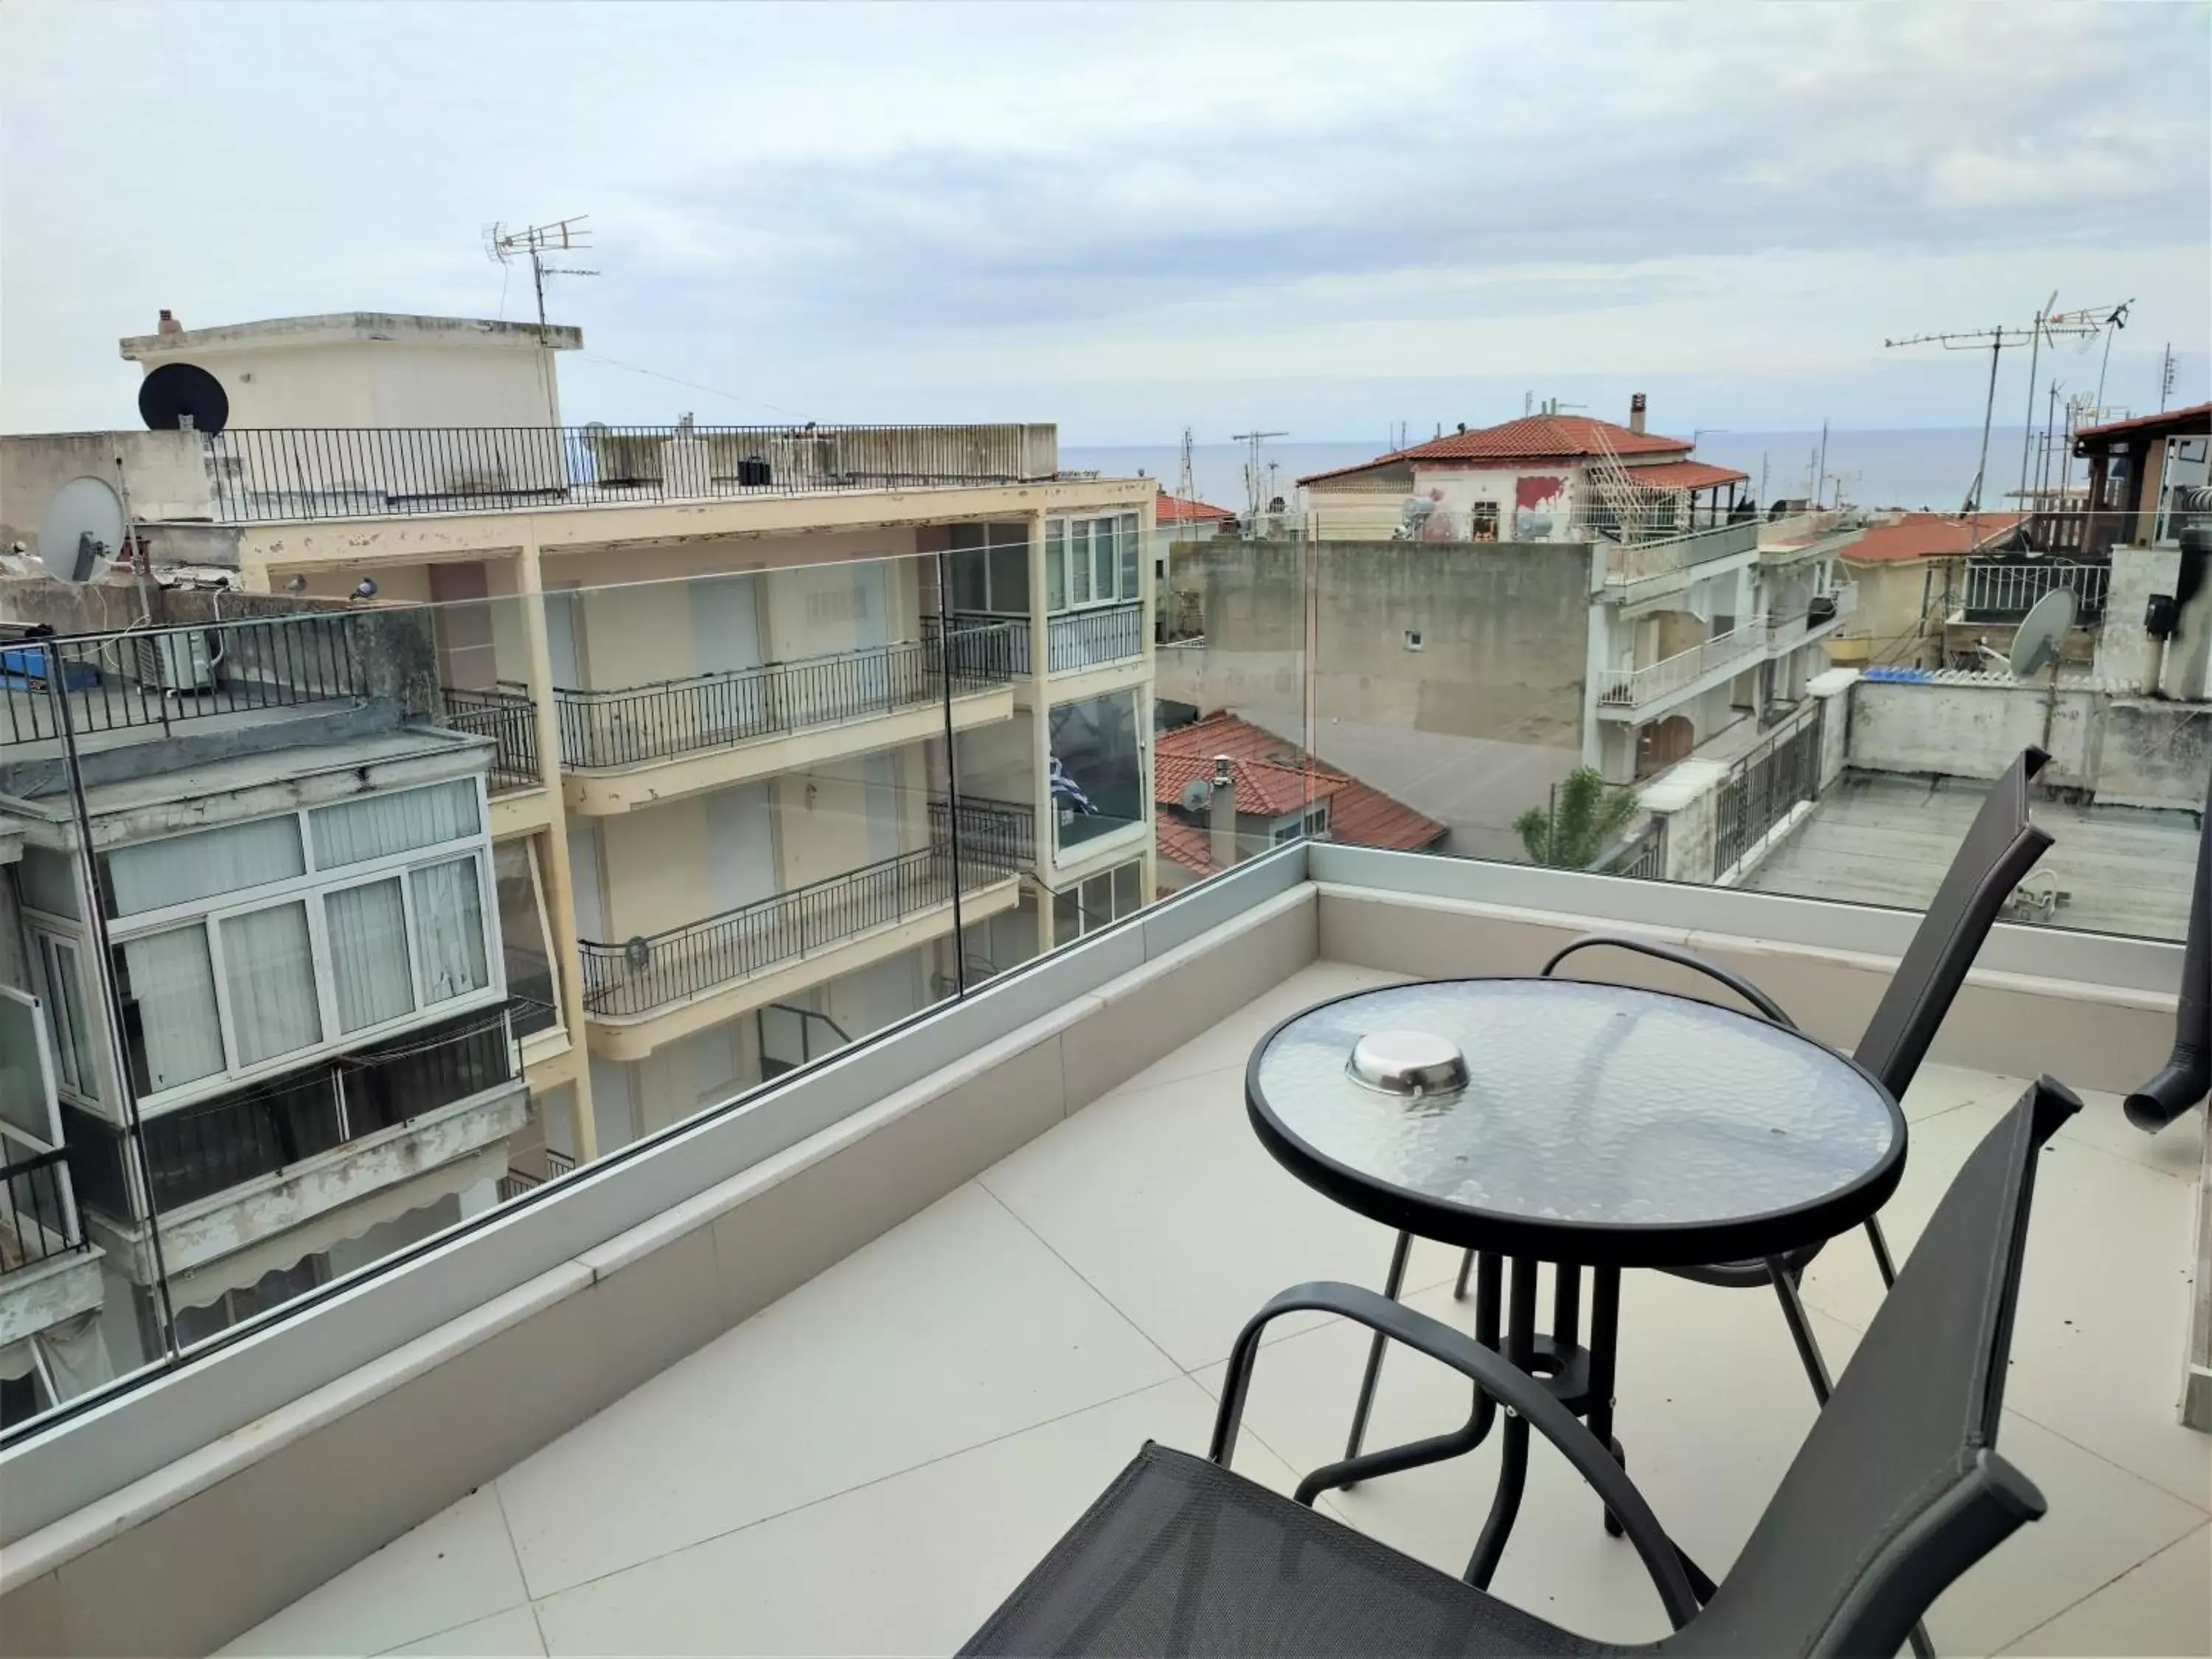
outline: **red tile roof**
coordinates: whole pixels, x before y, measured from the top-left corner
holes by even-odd
[[[1650,433],[1638,433],[1612,422],[1580,416],[1530,415],[1497,426],[1451,434],[1357,465],[1300,477],[1304,485],[1401,462],[1468,461],[1554,461],[1576,459],[1602,453],[1599,433],[1617,455],[1688,454],[1692,441]]]
[[[1158,736],[1154,750],[1156,804],[1179,805],[1183,789],[1194,777],[1212,778],[1213,757],[1224,755],[1232,760],[1239,810],[1283,817],[1299,811],[1310,800],[1329,799],[1332,837],[1356,844],[1407,849],[1429,846],[1444,836],[1447,827],[1337,769],[1317,762],[1296,744],[1225,712]],[[1198,871],[1212,870],[1208,833],[1161,814],[1156,817],[1158,847],[1162,856]]]
[[[1638,465],[1626,468],[1626,475],[1634,483],[1666,489],[1693,490],[1735,482],[1748,482],[1748,474],[1735,469],[1687,459]]]
[[[2212,402],[2197,404],[2080,429],[2075,434],[2076,441],[2103,438],[2172,423],[2174,430],[2198,433],[2212,425]]]
[[[1206,523],[1236,522],[1237,515],[1228,510],[1201,501],[1177,497],[1162,489],[1158,495],[1156,507],[1156,523],[1161,525],[1201,522]]]
[[[1912,513],[1893,523],[1867,528],[1857,541],[1840,550],[1838,556],[1849,562],[1891,562],[1929,557],[1955,556],[1982,550],[2009,535],[2028,515],[2018,513],[1984,514],[1973,520],[1937,514]]]

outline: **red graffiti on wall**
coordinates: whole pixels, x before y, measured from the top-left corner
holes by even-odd
[[[1523,476],[1516,480],[1516,507],[1520,509],[1534,508],[1558,496],[1564,487],[1565,477],[1557,476]]]

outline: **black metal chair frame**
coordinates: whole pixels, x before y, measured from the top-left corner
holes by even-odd
[[[2038,1151],[2081,1103],[2048,1078],[2040,1079],[1973,1153],[1930,1225],[1936,1255],[1906,1267],[1911,1307],[1885,1302],[1838,1391],[1837,1406],[1807,1439],[1727,1578],[1716,1587],[1686,1560],[1607,1445],[1544,1382],[1482,1340],[1367,1288],[1337,1283],[1304,1284],[1278,1294],[1241,1331],[1231,1356],[1206,1459],[1219,1472],[1200,1481],[1260,1514],[1282,1538],[1260,1568],[1248,1557],[1224,1569],[1228,1574],[1266,1572],[1269,1584],[1220,1583],[1221,1595],[1295,1593],[1297,1538],[1346,1540],[1418,1574],[1423,1570],[1324,1516],[1285,1511],[1283,1500],[1229,1473],[1263,1334],[1273,1322],[1291,1312],[1328,1312],[1411,1347],[1473,1381],[1481,1414],[1498,1409],[1545,1437],[1593,1488],[1639,1554],[1675,1634],[1639,1652],[1887,1654],[1918,1631],[1920,1615],[1953,1580],[2045,1506],[2033,1484],[1996,1454],[1995,1443]],[[1131,1651],[1127,1629],[1100,1639],[1115,1614],[1164,1569],[1176,1577],[1170,1626],[1144,1651],[1203,1652],[1224,1626],[1204,1623],[1213,1554],[1206,1522],[1182,1542],[1119,1521],[1115,1505],[1160,1465],[1203,1471],[1196,1460],[1150,1444],[963,1648],[963,1654]],[[1468,1617],[1449,1650],[1515,1651],[1531,1631],[1581,1640],[1487,1597],[1477,1588],[1449,1595]],[[1270,1605],[1257,1642],[1237,1650],[1278,1652],[1300,1629],[1294,1610]],[[1803,1532],[1838,1502],[1850,1519],[1813,1551]],[[1918,1370],[1931,1342],[1942,1352],[1932,1390]],[[1300,1486],[1295,1502],[1310,1507],[1319,1470]],[[1900,1389],[1917,1407],[1893,1403]]]

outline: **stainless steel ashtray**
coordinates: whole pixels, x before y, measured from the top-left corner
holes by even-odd
[[[1456,1045],[1444,1037],[1424,1031],[1401,1030],[1375,1032],[1362,1037],[1354,1047],[1346,1066],[1348,1075],[1361,1085],[1393,1096],[1416,1097],[1456,1092],[1467,1086],[1470,1076],[1465,1058]]]

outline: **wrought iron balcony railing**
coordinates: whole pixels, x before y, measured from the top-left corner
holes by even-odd
[[[933,704],[948,694],[961,696],[1007,684],[1014,672],[1012,630],[996,624],[959,629],[942,647],[936,636],[823,657],[710,673],[648,685],[611,690],[556,689],[562,765],[578,769],[623,767]]]
[[[590,425],[577,427],[234,428],[204,437],[216,519],[222,522],[342,519],[725,498],[921,486],[1004,484],[1052,479],[1057,470],[1056,428],[1046,425],[728,427]]]
[[[615,1018],[635,1017],[745,979],[951,903],[957,866],[949,842],[939,842],[689,924],[620,943],[580,940],[586,1008],[593,1014]],[[1005,881],[1015,870],[982,845],[972,851],[963,845],[957,869],[959,890],[963,893]]]

